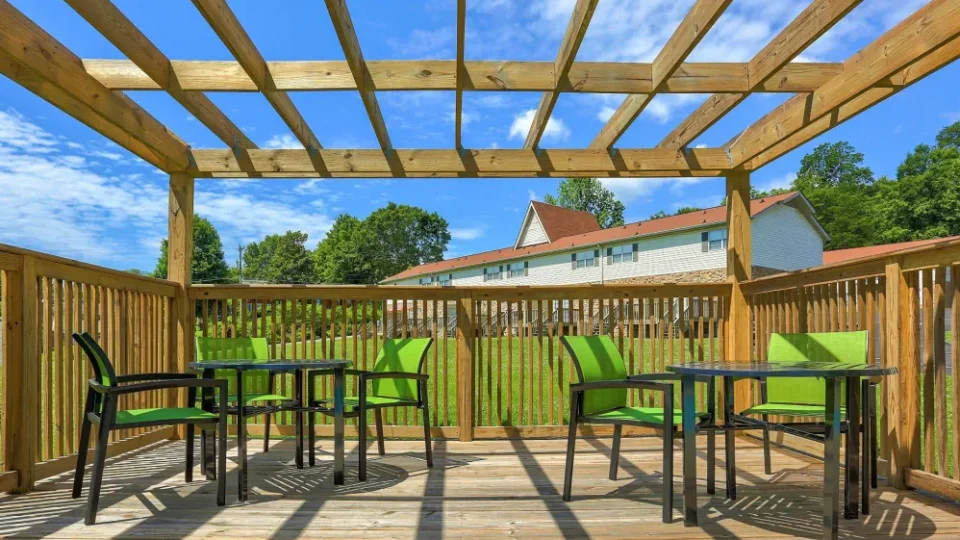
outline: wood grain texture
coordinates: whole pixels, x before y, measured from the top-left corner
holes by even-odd
[[[455,148],[459,149],[463,147],[462,140],[463,100],[464,79],[466,78],[464,62],[465,48],[466,24],[466,0],[457,0],[456,52],[455,101],[454,119],[455,125]]]
[[[742,284],[752,278],[752,252],[750,208],[750,174],[739,172],[728,175],[726,179],[727,213],[727,261],[726,266],[727,280],[731,286],[727,323],[731,329],[726,341],[727,350],[724,358],[739,361],[746,361],[750,359],[752,339],[750,327],[750,309]],[[752,402],[750,381],[737,381],[735,410],[742,410],[748,407]]]

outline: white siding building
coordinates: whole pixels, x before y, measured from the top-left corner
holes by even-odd
[[[716,207],[682,215],[634,223],[608,229],[600,229],[593,215],[532,201],[520,227],[515,245],[507,248],[413,267],[384,281],[385,284],[483,286],[512,285],[555,285],[621,282],[647,283],[720,281],[725,279],[726,257],[725,207]],[[752,201],[752,251],[755,276],[822,265],[824,241],[829,238],[815,218],[812,207],[799,191]]]

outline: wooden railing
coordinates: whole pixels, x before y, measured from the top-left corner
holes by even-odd
[[[173,368],[169,352],[170,304],[175,285],[165,281],[142,277],[20,249],[0,245],[0,268],[3,272],[3,422],[0,433],[3,444],[3,468],[6,487],[11,488],[73,468],[79,443],[79,432],[88,379],[92,373],[87,360],[70,336],[74,332],[90,332],[112,357],[117,374],[169,371]],[[169,437],[170,429],[119,430],[112,434],[113,453]],[[128,409],[167,406],[175,396],[171,392],[123,396],[119,407]]]
[[[826,332],[865,330],[869,332],[868,357],[885,366],[898,367],[898,375],[882,381],[878,406],[881,458],[888,462],[891,481],[896,484],[935,490],[953,497],[960,493],[960,439],[957,435],[960,401],[951,377],[960,367],[960,345],[957,331],[960,326],[960,282],[955,278],[960,270],[960,242],[952,241],[884,256],[866,258],[813,269],[754,280],[743,287],[750,301],[754,339],[754,359],[766,361],[766,344],[771,332]],[[951,319],[952,341],[948,358],[945,330],[948,314]]]

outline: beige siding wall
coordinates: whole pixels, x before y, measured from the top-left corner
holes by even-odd
[[[754,265],[790,271],[823,265],[823,240],[815,227],[802,212],[791,206],[779,204],[768,209],[753,219],[752,248]]]
[[[548,241],[548,238],[540,221],[535,214],[531,212],[532,216],[529,224],[523,233],[518,246],[522,247],[544,243]]]

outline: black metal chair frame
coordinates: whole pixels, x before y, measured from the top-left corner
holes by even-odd
[[[365,481],[367,477],[366,457],[367,421],[367,410],[374,410],[378,452],[380,456],[385,456],[385,449],[383,433],[382,409],[396,407],[414,407],[422,410],[426,460],[428,468],[433,468],[432,444],[430,432],[430,417],[427,388],[428,375],[398,372],[373,372],[358,370],[345,370],[345,375],[355,375],[358,379],[358,405],[351,411],[345,412],[344,418],[358,418],[358,442],[359,464],[358,477],[360,481]],[[383,405],[368,406],[366,403],[367,383],[377,379],[410,379],[418,381],[418,399]],[[309,433],[309,463],[312,467],[315,463],[315,416],[317,412],[330,416],[334,414],[334,410],[324,405],[330,400],[318,400],[315,395],[315,382],[317,377],[332,374],[332,370],[315,370],[308,373]],[[420,361],[419,371],[423,369],[424,360],[427,354],[426,350]]]
[[[609,478],[616,481],[619,465],[619,453],[623,424],[655,428],[663,430],[663,468],[662,521],[669,524],[673,518],[673,491],[674,437],[681,429],[673,423],[674,409],[673,401],[674,393],[673,381],[680,381],[680,376],[673,374],[661,373],[628,376],[625,380],[613,380],[570,384],[570,399],[571,407],[567,445],[563,497],[564,501],[570,502],[573,474],[577,425],[582,423],[591,424],[614,424],[614,429]],[[584,393],[591,390],[616,389],[619,388],[646,390],[661,392],[664,412],[663,424],[639,421],[607,420],[583,417],[581,413],[583,405]],[[715,430],[706,431],[708,438],[708,459],[707,489],[710,494],[715,493]],[[708,384],[708,417],[701,419],[700,424],[704,426],[712,425],[716,416],[714,377],[698,377],[698,381]],[[574,363],[579,373],[580,368]]]
[[[225,480],[227,421],[226,411],[221,411],[218,419],[202,420],[132,422],[117,424],[116,418],[119,396],[140,392],[182,388],[187,388],[187,407],[193,407],[196,402],[196,388],[219,388],[221,399],[227,399],[227,381],[222,379],[199,379],[190,374],[166,373],[135,374],[116,376],[108,360],[106,364],[108,380],[117,384],[110,386],[104,385],[92,355],[97,353],[90,350],[77,333],[74,338],[89,357],[94,366],[95,378],[88,380],[88,390],[83,415],[72,496],[80,498],[92,424],[98,424],[98,436],[85,517],[85,525],[95,524],[109,439],[109,434],[111,430],[186,424],[186,455],[185,482],[192,482],[193,469],[194,425],[199,425],[203,429],[216,429],[219,438],[217,506],[225,506]]]

